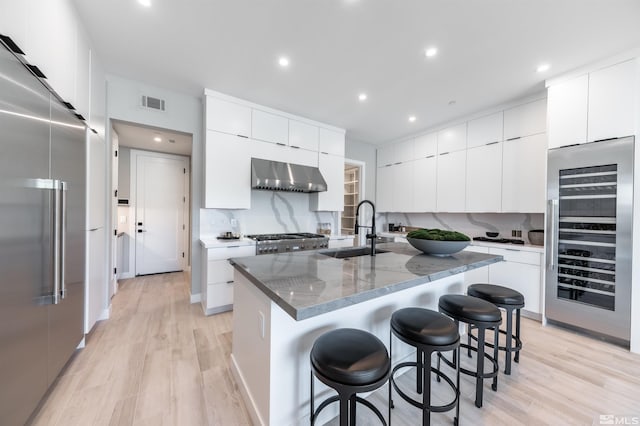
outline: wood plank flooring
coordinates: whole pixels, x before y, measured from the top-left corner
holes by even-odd
[[[87,340],[87,345],[74,356],[33,419],[33,425],[69,426],[78,425],[250,425],[250,419],[229,368],[232,312],[204,318],[199,304],[189,305],[189,276],[183,272],[122,280],[118,294],[113,299],[111,319],[98,324]],[[523,348],[520,364],[513,364],[511,377],[500,373],[498,392],[491,391],[489,384],[485,384],[484,405],[480,410],[473,405],[474,385],[470,378],[463,376],[460,425],[585,425],[600,424],[599,416],[606,414],[640,416],[640,356],[631,354],[627,350],[555,327],[542,327],[538,322],[523,319]],[[420,412],[395,396],[394,426],[420,424]],[[385,413],[387,387],[368,397]],[[452,424],[453,412],[432,415],[432,424]],[[434,382],[432,386],[434,398],[442,400],[449,396],[442,385]],[[365,408],[358,410],[359,424],[376,424]],[[409,384],[413,373],[409,372],[399,380]],[[328,424],[338,424],[334,418]]]

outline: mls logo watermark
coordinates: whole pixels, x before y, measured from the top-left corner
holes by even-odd
[[[640,425],[640,416],[636,415],[622,415],[604,414],[599,416],[599,425]]]

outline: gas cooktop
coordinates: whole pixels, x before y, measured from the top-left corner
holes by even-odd
[[[283,233],[279,234],[265,234],[247,235],[247,237],[256,241],[256,255],[282,253],[307,250],[314,250],[328,247],[328,239],[326,235],[307,233]]]
[[[296,239],[317,238],[325,238],[324,235],[309,233],[282,233],[278,234],[263,234],[247,235],[247,237],[256,241],[267,241],[290,240]]]
[[[485,237],[479,236],[481,237],[474,237],[473,240],[476,241],[487,242],[505,244],[509,244],[524,245],[524,240],[517,239],[495,238],[491,238]]]

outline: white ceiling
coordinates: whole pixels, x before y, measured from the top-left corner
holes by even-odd
[[[119,146],[123,146],[138,149],[181,155],[190,156],[192,151],[192,136],[188,134],[150,127],[114,120],[112,122],[114,129],[118,135]],[[160,143],[154,140],[156,137],[160,138]]]
[[[372,143],[383,143],[544,89],[544,80],[584,64],[640,46],[640,0],[213,0],[152,0],[152,8],[145,8],[135,0],[74,0],[108,73],[199,96],[207,88],[347,129],[347,138]],[[286,71],[276,64],[280,55],[287,55],[292,63]],[[423,53],[428,46],[437,46],[439,54],[429,60]],[[534,71],[541,62],[551,63],[551,69],[542,75]],[[360,104],[357,95],[366,91],[369,100]],[[410,113],[418,117],[414,123],[407,122]]]

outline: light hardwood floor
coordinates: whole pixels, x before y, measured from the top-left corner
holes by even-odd
[[[97,324],[87,341],[87,346],[75,355],[34,418],[33,425],[80,425],[250,425],[249,416],[229,369],[232,312],[204,318],[199,304],[189,305],[189,279],[186,273],[171,273],[122,281],[118,294],[114,297],[111,319]],[[523,324],[524,347],[519,364],[514,364],[511,377],[500,373],[497,393],[485,385],[484,407],[480,410],[473,405],[474,387],[470,378],[463,376],[460,425],[583,425],[600,424],[599,415],[604,414],[640,416],[640,356],[631,354],[627,350],[555,327],[543,327],[537,322],[524,319]],[[409,406],[396,396],[393,425],[414,425],[421,423],[419,410]],[[369,397],[385,414],[386,387]],[[432,424],[451,424],[453,414],[433,414]],[[363,407],[358,413],[362,425],[376,424]],[[433,395],[447,398],[443,385],[433,383]],[[400,378],[407,383],[413,377],[411,372]]]

